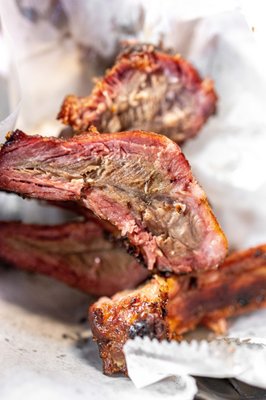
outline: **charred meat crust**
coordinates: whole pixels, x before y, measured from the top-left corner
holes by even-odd
[[[67,125],[71,125],[76,131],[87,131],[92,124],[97,127],[100,132],[113,132],[132,129],[142,129],[164,134],[168,136],[173,140],[182,143],[187,139],[196,135],[209,116],[215,112],[217,97],[213,87],[213,83],[208,79],[202,80],[195,69],[179,55],[170,55],[150,45],[145,44],[126,48],[117,59],[112,69],[108,70],[104,78],[98,80],[94,89],[88,97],[80,98],[73,95],[66,97],[57,118]]]
[[[89,318],[94,337],[99,345],[100,354],[103,360],[103,368],[105,373],[110,374],[117,372],[126,373],[126,366],[122,351],[123,346],[127,339],[134,337],[135,335],[155,337],[153,328],[149,324],[150,320],[155,321],[160,332],[159,339],[180,339],[180,335],[195,328],[199,324],[205,325],[221,334],[226,328],[226,318],[261,308],[266,306],[266,244],[248,250],[236,253],[227,258],[223,265],[217,271],[209,271],[187,276],[166,278],[155,278],[142,287],[133,291],[122,292],[111,299],[103,298],[90,307]],[[163,298],[159,301],[162,307],[160,313],[149,308],[149,303],[153,304],[154,293],[159,294],[162,288]],[[117,350],[119,355],[119,363],[115,362]],[[143,319],[143,309],[147,310]],[[141,294],[145,292],[145,301]],[[165,326],[165,330],[159,327]]]
[[[103,298],[90,307],[89,318],[92,331],[99,347],[100,356],[103,360],[104,373],[109,375],[118,372],[127,373],[123,350],[123,346],[128,338],[148,336],[160,340],[168,338],[168,326],[164,318],[167,300],[167,285],[163,278],[155,277],[143,287],[131,292],[123,292],[116,295],[111,299],[107,298]]]
[[[142,131],[134,131],[112,134],[92,135],[80,135],[68,140],[26,135],[17,130],[2,148],[0,154],[0,188],[9,191],[13,191],[21,195],[55,201],[74,201],[90,210],[100,218],[109,222],[119,230],[121,236],[126,237],[135,250],[136,255],[141,255],[149,269],[182,273],[200,269],[208,269],[216,266],[224,259],[227,248],[227,242],[208,204],[204,193],[192,175],[189,164],[178,146],[166,137]]]
[[[89,294],[100,296],[110,296],[123,289],[133,288],[148,277],[148,271],[137,263],[134,258],[130,256],[121,248],[106,239],[102,227],[92,219],[85,222],[76,222],[53,226],[33,225],[16,222],[0,222],[0,257],[3,261],[23,270],[40,273],[54,278]]]
[[[193,329],[200,323],[209,327],[219,333],[223,333],[223,331],[226,327],[225,321],[221,321],[229,317],[266,306],[266,245],[262,245],[244,251],[236,252],[229,256],[221,266],[215,271],[207,271],[203,273],[199,273],[193,277],[184,277],[180,282],[170,277],[168,281],[169,288],[168,321],[171,327],[171,331],[180,334]],[[191,279],[195,280],[191,288]]]

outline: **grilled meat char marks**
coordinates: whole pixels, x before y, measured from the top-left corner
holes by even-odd
[[[206,121],[215,111],[217,98],[211,81],[207,79],[202,80],[194,68],[180,56],[167,54],[151,45],[129,46],[118,58],[113,68],[106,73],[105,77],[99,80],[90,96],[82,98],[74,96],[69,96],[65,99],[58,117],[63,123],[70,125],[77,131],[87,131],[91,125],[96,126],[100,132],[114,132],[131,129],[142,129],[163,134],[180,143],[195,135]]]
[[[3,261],[23,270],[40,273],[54,278],[89,294],[100,296],[110,296],[121,290],[134,287],[145,280],[148,276],[148,271],[114,242],[107,240],[101,226],[95,220],[91,219],[84,222],[75,222],[54,226],[33,225],[14,222],[0,222],[0,257]]]
[[[165,339],[179,339],[181,334],[194,329],[199,324],[205,325],[219,333],[223,333],[226,328],[226,318],[261,308],[266,306],[266,245],[236,253],[228,257],[218,270],[201,272],[196,275],[190,275],[177,277],[161,278],[156,277],[149,281],[143,286],[133,291],[125,291],[115,295],[112,299],[103,298],[90,307],[89,314],[90,323],[94,337],[99,346],[100,355],[103,361],[103,368],[105,373],[109,374],[120,372],[126,373],[126,364],[123,355],[123,346],[127,340],[138,335],[143,336],[155,337],[160,340]],[[160,304],[160,313],[156,306],[155,310],[149,305],[154,303],[154,293],[157,297],[156,304]],[[118,353],[119,362],[115,361]]]
[[[127,373],[123,350],[123,346],[128,338],[133,338],[137,336],[147,336],[160,340],[168,338],[168,326],[164,318],[166,308],[167,296],[167,285],[163,278],[155,277],[145,285],[135,291],[125,292],[119,293],[111,299],[107,298],[102,298],[98,302],[91,306],[89,316],[91,328],[94,336],[97,340],[99,348],[100,355],[103,360],[103,365],[104,373],[109,375],[118,372]]]
[[[0,188],[27,196],[41,199],[61,201],[74,200],[91,210],[99,217],[112,223],[130,243],[143,258],[149,268],[180,273],[201,269],[206,269],[216,266],[222,261],[226,254],[227,242],[209,207],[204,193],[193,177],[188,163],[178,146],[166,137],[139,131],[97,135],[80,135],[68,140],[28,136],[17,130],[2,148],[0,154]]]

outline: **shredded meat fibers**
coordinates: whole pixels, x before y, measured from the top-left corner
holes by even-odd
[[[89,96],[81,98],[72,95],[65,98],[58,117],[65,125],[70,125],[77,131],[87,131],[93,124],[101,132],[115,132],[123,130],[140,129],[161,133],[180,143],[196,135],[209,116],[215,112],[217,97],[214,90],[212,81],[208,79],[202,80],[196,70],[185,60],[179,55],[170,55],[152,46],[153,45],[145,45],[129,46],[119,55],[113,68],[107,71],[105,77],[99,80]]]
[[[55,201],[75,201],[92,211],[99,217],[115,226],[129,244],[135,255],[141,257],[150,270],[154,269],[178,273],[215,267],[224,259],[227,249],[227,242],[207,202],[205,194],[192,175],[189,164],[178,146],[168,138],[147,132],[133,131],[114,134],[79,135],[67,140],[26,135],[17,130],[2,148],[0,154],[0,188],[26,196]]]

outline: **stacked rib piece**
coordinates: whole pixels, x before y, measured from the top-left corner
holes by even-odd
[[[115,65],[97,84],[91,95],[85,98],[67,96],[58,117],[74,129],[74,136],[67,139],[48,138],[39,136],[29,136],[20,131],[10,133],[0,152],[0,188],[24,196],[53,202],[59,206],[70,207],[78,214],[83,216],[83,221],[51,227],[28,225],[13,222],[0,224],[0,257],[20,268],[49,275],[95,296],[115,296],[102,298],[90,308],[89,319],[94,336],[98,343],[105,373],[127,372],[122,349],[126,339],[145,335],[159,339],[179,339],[181,334],[202,323],[217,331],[225,330],[225,318],[266,305],[266,265],[265,246],[232,255],[226,259],[227,241],[209,206],[205,194],[193,176],[188,162],[178,146],[172,139],[180,143],[195,135],[216,107],[216,95],[211,81],[201,79],[193,67],[179,56],[168,55],[148,44],[129,48],[119,56]]]

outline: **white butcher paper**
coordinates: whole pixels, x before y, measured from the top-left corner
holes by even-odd
[[[49,12],[50,0],[0,0],[1,33],[0,38],[0,141],[4,141],[5,134],[16,127],[30,134],[57,135],[63,127],[55,118],[66,94],[86,95],[91,91],[93,77],[101,75],[115,56],[120,41],[133,39],[143,42],[162,43],[178,52],[194,64],[203,76],[213,79],[219,98],[216,116],[211,117],[197,137],[184,145],[183,150],[191,165],[193,172],[204,189],[229,240],[231,248],[238,249],[266,242],[266,110],[266,54],[264,50],[266,33],[263,2],[255,1],[228,1],[132,0],[61,0],[55,12]],[[125,399],[192,399],[197,391],[196,380],[190,375],[201,375],[196,366],[200,367],[203,376],[232,377],[265,389],[266,310],[262,310],[230,320],[227,338],[217,338],[211,333],[193,332],[194,341],[190,343],[168,344],[137,340],[126,345],[130,379],[120,376],[113,378],[103,375],[96,345],[92,340],[88,325],[80,322],[87,316],[88,306],[92,299],[52,280],[3,267],[0,271],[0,398],[5,400],[28,399],[82,400],[95,397],[100,400]],[[52,223],[61,221],[64,216],[54,209],[18,198],[14,195],[0,194],[0,218],[5,219]],[[158,352],[156,360],[146,358],[150,346]],[[172,357],[170,361],[160,357],[166,347]],[[193,357],[193,369],[186,359],[186,353]],[[142,355],[134,350],[144,344],[145,348]],[[18,3],[23,11],[19,12]]]

